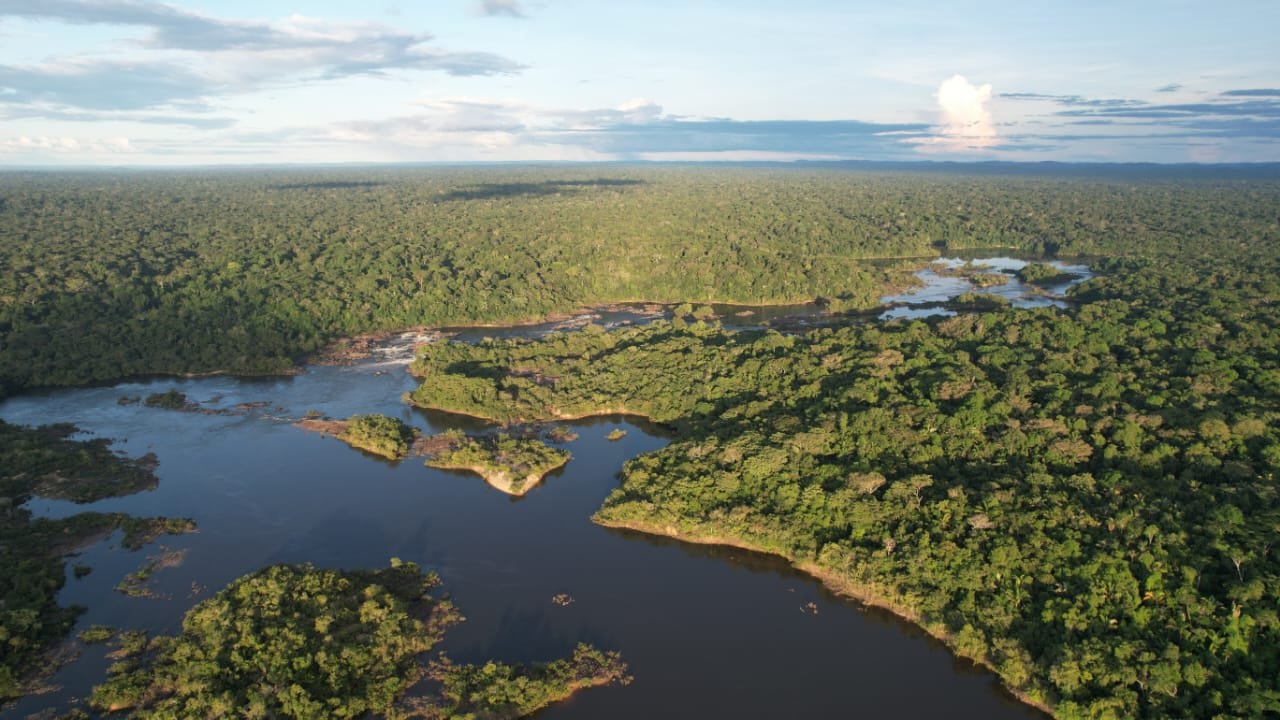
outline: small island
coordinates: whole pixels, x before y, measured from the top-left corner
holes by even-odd
[[[957,267],[935,267],[931,268],[935,274],[948,277],[960,277],[966,279],[971,285],[982,289],[1004,285],[1010,281],[1010,277],[1003,273],[994,271],[988,266],[969,261]]]
[[[994,294],[969,291],[953,298],[947,304],[949,308],[962,312],[982,312],[993,311],[1008,308],[1011,303],[1007,298]]]
[[[419,433],[416,429],[395,418],[378,414],[354,415],[346,420],[336,420],[309,418],[296,422],[295,426],[311,431],[334,436],[353,447],[393,461],[401,460],[409,454]]]
[[[483,665],[457,664],[437,651],[446,630],[463,618],[448,599],[431,596],[440,579],[413,563],[392,559],[390,567],[372,571],[330,571],[309,565],[275,565],[243,577],[187,613],[178,636],[151,637],[139,632],[119,633],[107,681],[94,689],[89,706],[104,713],[127,712],[133,718],[206,717],[354,718],[359,717],[491,718],[497,720],[523,717],[586,688],[630,681],[620,655],[580,644],[570,657],[533,665],[511,665],[491,660]],[[428,678],[437,690],[405,697],[409,689]],[[93,640],[106,640],[115,635],[109,628],[86,634]]]
[[[1063,271],[1059,268],[1047,263],[1028,263],[1022,268],[1018,270],[1016,274],[1021,281],[1027,284],[1039,286],[1050,286],[1066,283],[1077,277],[1072,273]]]
[[[552,442],[560,444],[576,441],[579,437],[578,433],[568,426],[561,425],[553,428],[547,433],[547,438]]]
[[[185,394],[176,390],[171,389],[165,392],[148,395],[143,402],[146,407],[175,410],[186,410],[192,407],[192,405]]]
[[[480,475],[493,487],[507,494],[519,496],[529,492],[550,472],[567,464],[571,457],[570,452],[552,447],[536,439],[520,438],[502,434],[479,438],[469,438],[459,431],[450,431],[434,438],[439,448],[426,463],[429,467],[472,471]]]

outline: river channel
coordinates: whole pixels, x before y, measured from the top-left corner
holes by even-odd
[[[394,556],[434,569],[468,621],[451,630],[443,647],[457,661],[538,661],[568,655],[580,640],[622,653],[636,679],[631,685],[588,690],[539,714],[538,718],[845,718],[860,717],[1035,718],[1043,715],[1006,695],[992,674],[950,654],[946,648],[903,620],[840,598],[775,558],[601,528],[590,521],[628,459],[668,443],[662,429],[636,418],[602,417],[569,423],[581,437],[565,445],[574,459],[523,498],[507,497],[473,475],[424,467],[421,458],[390,464],[291,424],[311,410],[334,417],[373,412],[399,417],[428,434],[452,428],[485,431],[479,421],[411,409],[400,397],[416,383],[405,371],[413,336],[390,338],[366,359],[348,366],[309,366],[299,376],[273,379],[156,379],[24,395],[0,403],[0,418],[20,424],[74,423],[90,436],[114,438],[114,448],[133,456],[156,453],[160,486],[142,494],[85,505],[37,499],[28,504],[37,516],[58,517],[89,510],[192,517],[200,527],[196,534],[164,538],[136,553],[120,547],[118,534],[75,557],[59,602],[85,606],[76,631],[97,624],[172,634],[189,608],[235,579],[269,564],[307,562],[323,567],[378,568]],[[16,718],[81,699],[106,675],[105,647],[93,646],[51,678],[60,690],[26,698],[2,714]],[[156,572],[150,587],[156,597],[130,597],[114,591],[115,583],[163,549],[187,551],[184,564]],[[119,404],[118,399],[172,390],[211,410],[262,402],[246,411],[206,414]],[[455,339],[541,335],[563,324],[458,330]],[[636,307],[596,313],[604,325],[640,322],[663,313]],[[760,315],[719,308],[729,326],[762,321]],[[94,572],[77,580],[70,572],[73,563],[91,566]],[[620,442],[604,439],[614,427],[628,431]],[[563,592],[574,600],[564,607],[551,599]],[[1054,297],[1037,294],[1034,302],[1056,302]],[[925,303],[943,302],[927,292]]]

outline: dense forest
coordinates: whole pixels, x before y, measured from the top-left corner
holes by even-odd
[[[78,384],[138,374],[202,372],[279,373],[339,335],[399,327],[523,319],[597,303],[626,300],[765,303],[826,298],[848,308],[871,306],[892,272],[892,263],[867,263],[864,259],[937,254],[942,248],[1005,247],[1052,255],[1164,253],[1213,241],[1247,243],[1275,235],[1276,180],[1216,178],[1138,180],[1132,177],[972,176],[943,173],[895,173],[795,168],[673,168],[604,166],[542,168],[9,173],[0,176],[0,344],[0,395],[35,386]]]
[[[1065,718],[1259,717],[1280,711],[1280,404],[1280,250],[1274,223],[1267,237],[1204,239],[1159,249],[1135,240],[1135,256],[1097,261],[1101,276],[1075,289],[1072,309],[999,310],[932,320],[848,325],[791,336],[772,331],[731,333],[701,322],[555,335],[539,340],[425,346],[413,370],[424,378],[412,402],[512,424],[597,413],[634,412],[668,424],[677,432],[669,447],[632,459],[596,521],[696,541],[734,544],[782,555],[835,588],[895,610],[942,638],[959,653],[991,666],[1018,695]]]
[[[668,447],[633,459],[595,519],[602,524],[775,552],[839,590],[895,610],[995,672],[1021,697],[1064,718],[1260,717],[1280,712],[1280,304],[1280,180],[1265,177],[918,173],[814,168],[580,167],[137,173],[9,173],[0,182],[0,394],[149,373],[280,373],[339,335],[402,327],[511,321],[620,300],[763,303],[825,300],[838,310],[868,307],[919,258],[963,248],[1009,248],[1048,258],[1086,255],[1097,276],[1072,290],[1066,308],[1011,309],[977,293],[958,301],[956,317],[871,323],[854,315],[802,334],[725,330],[690,313],[646,327],[554,334],[542,340],[429,344],[412,368],[424,381],[409,401],[513,425],[624,411],[647,416],[673,429]],[[515,714],[590,680],[590,668],[618,678],[617,658],[590,651],[534,672],[501,666],[406,665],[407,644],[374,688],[346,684],[335,705],[308,693],[298,708],[385,709],[410,676],[435,678],[443,699],[415,710],[426,716],[486,716],[489,700]],[[27,514],[20,504],[35,491],[74,497],[63,473],[5,475],[5,608],[29,607],[7,617],[0,695],[17,693],[17,675],[72,618],[52,601],[63,576],[60,546]],[[212,668],[194,651],[227,637],[206,638],[194,630],[144,646],[104,687],[98,707],[133,705],[159,717],[189,700],[204,711],[255,693],[248,671],[217,686],[201,680]],[[243,579],[219,596],[219,618],[271,608],[250,598],[316,583],[355,583],[391,608],[381,619],[408,622],[413,597],[388,597],[364,575],[277,568]],[[68,445],[65,430],[0,428],[14,463],[96,463],[111,454],[99,445]],[[1051,283],[1050,266],[1029,265],[1024,280]],[[112,516],[92,520],[100,530],[133,522]],[[298,631],[312,640],[326,632],[314,622]],[[157,396],[156,406],[183,405],[186,398]],[[121,488],[146,482],[122,471]]]

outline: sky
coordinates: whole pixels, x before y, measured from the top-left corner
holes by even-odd
[[[959,160],[1200,163],[1280,161],[1280,3],[1273,0],[1056,0],[916,2],[701,0],[369,0],[362,2],[79,0],[0,0],[0,166],[673,160]]]

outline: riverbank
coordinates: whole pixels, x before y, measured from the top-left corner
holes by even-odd
[[[521,418],[506,420],[490,416],[438,406],[409,402],[412,406],[424,410],[443,413],[497,424],[507,427],[524,424],[538,424],[562,421],[574,421],[592,418],[617,416],[638,419],[657,425],[662,425],[644,413],[626,408],[621,406],[603,409],[595,409],[569,413],[557,411],[550,415],[531,418]]]
[[[480,476],[492,487],[506,494],[518,497],[524,496],[535,487],[540,484],[547,474],[567,464],[569,459],[565,460],[557,465],[538,472],[532,472],[521,478],[514,477],[509,471],[502,469],[496,469],[474,464],[456,464],[432,461],[427,464],[431,467],[437,469],[465,471],[472,472]]]
[[[629,520],[610,519],[601,515],[605,508],[592,516],[592,521],[602,527],[630,531],[669,538],[690,544],[729,547],[779,558],[795,569],[817,580],[833,593],[868,606],[884,610],[910,623],[945,645],[952,654],[983,667],[1000,677],[997,667],[989,658],[970,655],[958,647],[955,636],[942,623],[932,622],[909,604],[877,587],[854,581],[835,570],[812,561],[799,561],[785,554],[733,536],[667,525]],[[1002,682],[1001,687],[1017,700],[1050,716],[1055,715],[1052,706],[1025,690],[1011,687]]]

